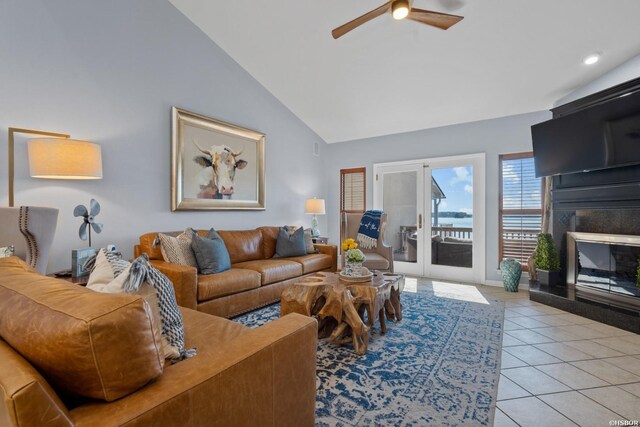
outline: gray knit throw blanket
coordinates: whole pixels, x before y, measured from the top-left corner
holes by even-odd
[[[127,260],[122,260],[120,255],[109,251],[103,248],[103,252],[110,264],[116,277],[131,265],[129,276],[123,284],[123,290],[127,293],[137,293],[144,282],[148,283],[157,293],[161,325],[161,332],[170,345],[177,349],[180,357],[169,359],[172,364],[193,356],[197,353],[195,348],[187,350],[185,348],[183,320],[177,304],[172,282],[149,262],[148,256],[144,253],[130,264]],[[85,262],[85,268],[92,269],[95,263],[95,257]]]

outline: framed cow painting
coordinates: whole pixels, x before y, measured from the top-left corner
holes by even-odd
[[[172,211],[181,210],[265,210],[265,138],[264,134],[173,107],[172,112],[172,166],[171,205]]]

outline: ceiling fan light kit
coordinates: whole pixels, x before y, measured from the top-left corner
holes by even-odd
[[[392,15],[394,19],[399,20],[403,19],[408,16],[409,12],[410,5],[408,0],[397,0],[392,3]]]
[[[445,30],[449,28],[462,20],[462,16],[448,14],[426,10],[419,9],[412,7],[411,0],[391,0],[377,8],[339,27],[335,28],[332,32],[333,39],[337,39],[342,36],[365,23],[390,11],[394,19],[400,20],[406,18],[410,20]]]

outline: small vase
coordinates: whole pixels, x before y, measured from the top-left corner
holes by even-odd
[[[522,272],[522,267],[520,263],[516,260],[512,258],[508,258],[503,260],[500,264],[500,268],[503,280],[504,289],[508,292],[518,292],[518,287]]]
[[[354,277],[363,275],[362,274],[362,262],[357,262],[347,261],[346,264],[344,271],[344,274],[348,276],[354,276]]]

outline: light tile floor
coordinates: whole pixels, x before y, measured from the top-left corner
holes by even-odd
[[[498,287],[476,286],[477,290],[486,298],[492,298],[505,301],[505,317],[501,372],[494,426],[609,426],[612,420],[640,420],[640,335],[632,333],[531,301],[526,290],[515,293],[508,293]]]

